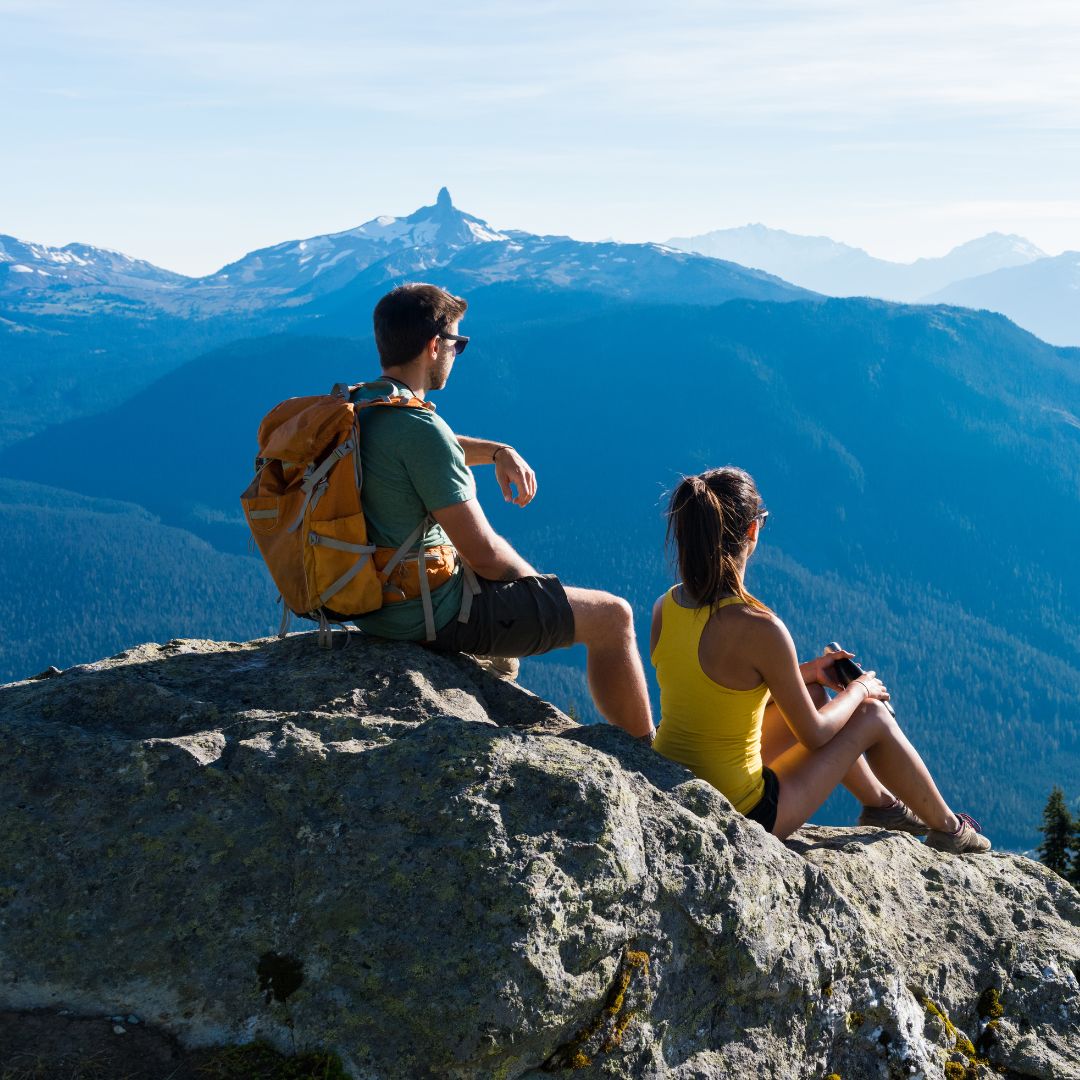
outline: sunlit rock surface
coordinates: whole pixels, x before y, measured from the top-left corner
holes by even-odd
[[[736,813],[718,792],[612,727],[578,727],[558,710],[465,657],[437,655],[417,646],[352,639],[349,648],[326,652],[307,634],[280,642],[171,641],[0,689],[0,1010],[67,1010],[83,1016],[135,1015],[192,1048],[265,1039],[283,1050],[333,1050],[353,1077],[517,1077],[566,1068],[597,1076],[640,1077],[1080,1077],[1080,895],[1039,864],[1011,855],[944,857],[905,835],[807,827],[785,846]]]

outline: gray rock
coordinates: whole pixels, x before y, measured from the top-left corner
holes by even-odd
[[[718,792],[612,727],[577,727],[556,709],[466,657],[438,655],[417,646],[361,640],[328,654],[306,634],[283,642],[150,644],[46,680],[0,687],[0,1008],[137,1017],[193,1048],[265,1038],[283,1050],[334,1050],[354,1077],[519,1077],[567,1067],[600,1077],[912,1077],[973,1076],[1080,1077],[1080,894],[1039,864],[1011,855],[948,857],[900,834],[806,827],[785,846],[736,813]]]

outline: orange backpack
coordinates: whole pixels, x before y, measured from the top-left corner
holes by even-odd
[[[367,407],[432,408],[430,404],[386,381],[371,384],[336,384],[329,395],[289,398],[270,411],[259,426],[255,477],[240,498],[254,539],[281,594],[283,609],[280,637],[287,634],[291,613],[319,621],[320,644],[330,646],[330,625],[376,610],[384,604],[420,597],[423,604],[427,641],[436,638],[430,592],[451,578],[459,562],[455,549],[448,545],[426,548],[422,541],[434,521],[427,515],[398,549],[371,546],[361,503],[362,465],[357,449],[359,415]],[[466,577],[460,620],[466,622],[478,585],[469,567],[461,564]],[[348,398],[360,388],[378,389],[378,395],[354,403]]]

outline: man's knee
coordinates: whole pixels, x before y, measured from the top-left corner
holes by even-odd
[[[584,643],[623,640],[633,635],[633,611],[628,601],[613,594],[597,590],[572,588],[567,590],[567,596],[575,615],[576,641]]]

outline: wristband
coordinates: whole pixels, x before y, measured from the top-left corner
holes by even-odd
[[[495,462],[497,458],[497,454],[502,451],[512,449],[512,447],[508,444],[503,444],[498,447],[493,453],[492,462]]]

